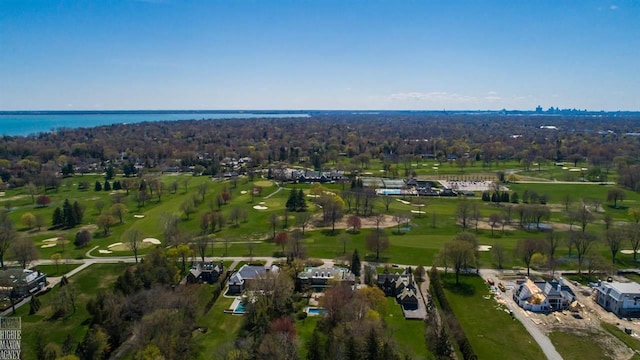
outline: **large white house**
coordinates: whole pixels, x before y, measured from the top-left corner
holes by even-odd
[[[535,312],[547,312],[567,309],[575,299],[575,296],[567,285],[563,285],[562,280],[555,282],[538,281],[534,282],[528,278],[516,288],[513,294],[514,301],[523,309]]]
[[[626,283],[616,282],[608,282],[600,281],[595,289],[596,289],[596,302],[606,309],[621,317],[640,317],[640,284],[633,282]]]

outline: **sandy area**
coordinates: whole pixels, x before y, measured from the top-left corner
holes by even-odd
[[[268,207],[260,205],[257,205],[253,206],[254,209],[259,210],[267,210],[268,208]]]
[[[144,243],[148,243],[152,244],[157,245],[161,244],[161,241],[155,238],[146,238],[141,241]]]
[[[137,219],[145,218],[145,215],[137,214],[138,215],[133,215],[134,218],[139,218]]]
[[[54,243],[51,243],[47,244],[41,245],[41,248],[49,248],[54,247],[57,245]]]
[[[118,242],[108,245],[108,248],[113,248],[111,247],[119,246],[123,244],[122,242]]]

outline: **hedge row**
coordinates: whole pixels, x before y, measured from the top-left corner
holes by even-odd
[[[446,321],[449,328],[453,333],[459,348],[462,353],[465,360],[477,360],[478,358],[473,349],[460,324],[452,310],[445,295],[444,289],[438,272],[436,268],[432,267],[429,274],[432,290],[439,302],[444,314],[444,320]]]

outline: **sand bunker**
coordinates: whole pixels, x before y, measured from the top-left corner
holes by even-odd
[[[321,196],[312,194],[308,194],[305,196],[312,198],[318,198]]]
[[[244,195],[245,193],[246,195],[248,191],[244,190],[243,189],[240,193]]]
[[[408,201],[403,200],[399,199],[397,199],[395,200],[402,203],[403,204],[408,205],[412,204]]]
[[[153,238],[145,238],[144,240],[143,238],[143,243],[150,243],[156,245],[162,244],[161,243],[161,241],[157,239]]]
[[[97,251],[101,254],[110,254],[113,252],[109,250],[99,250]]]
[[[54,243],[48,243],[50,244],[45,244],[40,247],[42,248],[49,248],[54,247],[57,245]]]
[[[6,193],[4,192],[0,192],[0,196],[2,196],[2,197],[6,195]]]
[[[491,245],[480,245],[477,247],[477,251],[486,252],[490,251],[492,247]]]
[[[620,253],[625,254],[633,254],[634,252],[634,250],[630,249],[624,249],[626,250],[621,250]],[[640,251],[637,252],[640,253]]]
[[[267,206],[257,205],[253,206],[254,209],[259,210],[267,210],[268,208]]]
[[[140,214],[136,215],[133,215],[134,218],[145,218],[145,215],[141,215]]]
[[[53,237],[55,238],[51,238],[43,240],[41,241],[45,242],[57,242],[58,238],[59,237]]]
[[[418,214],[425,214],[425,211],[415,210],[411,210],[411,213]]]
[[[118,242],[108,245],[108,248],[110,248],[124,244],[121,242]]]

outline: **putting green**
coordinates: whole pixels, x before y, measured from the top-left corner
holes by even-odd
[[[261,181],[257,181],[253,184],[256,186],[262,187],[263,188],[272,187],[273,185],[274,184],[270,181],[263,180]]]

